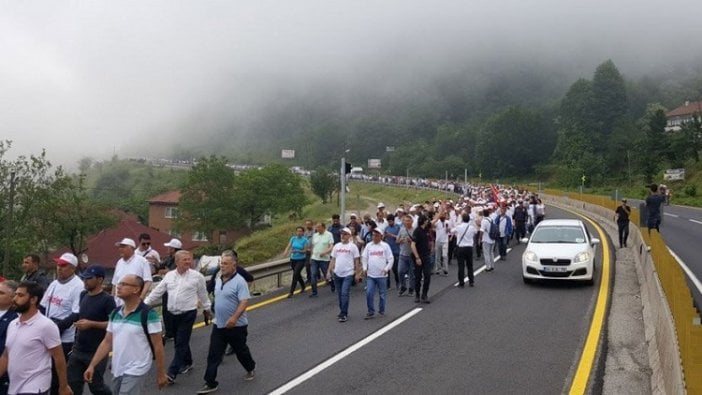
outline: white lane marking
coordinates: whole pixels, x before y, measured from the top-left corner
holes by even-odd
[[[669,248],[668,249],[668,250],[675,259],[676,259],[678,263],[685,272],[690,279],[697,288],[700,293],[702,293],[702,283],[695,275],[691,270],[682,260],[682,259]]]
[[[690,219],[688,220],[694,223],[701,224],[702,224],[702,221],[694,220],[695,219]]]
[[[485,271],[486,267],[485,265],[481,266],[481,267],[474,271],[474,276],[475,276]],[[498,262],[500,258],[499,256],[494,258],[494,262]],[[469,277],[465,277],[464,279],[464,283],[468,281],[469,281]],[[453,284],[454,287],[458,287],[459,283],[460,282],[457,282]],[[513,248],[508,248],[507,251],[508,254],[512,249]]]
[[[669,217],[679,218],[679,215],[667,213],[664,213],[665,216],[671,216]]]
[[[331,366],[368,344],[412,317],[422,311],[422,308],[414,308],[414,309],[373,333],[367,337],[356,343],[299,376],[282,386],[276,389],[269,394],[274,395],[278,395],[283,394],[289,391],[318,374],[327,368]]]

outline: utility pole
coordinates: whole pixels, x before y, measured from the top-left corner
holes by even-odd
[[[345,156],[342,156],[341,160],[340,177],[340,191],[339,195],[340,203],[340,211],[341,223],[344,224],[346,223],[345,218],[346,181],[346,176],[345,172],[346,164]]]
[[[467,185],[467,168],[464,168],[464,184]]]
[[[5,245],[5,251],[2,272],[3,276],[7,276],[9,267],[10,257],[10,248],[12,235],[13,225],[14,198],[15,182],[15,172],[11,170],[10,177],[10,181],[9,204],[8,211],[7,226]]]

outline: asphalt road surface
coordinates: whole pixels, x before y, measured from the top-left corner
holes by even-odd
[[[494,272],[483,272],[481,262],[476,263],[476,287],[456,288],[456,264],[450,265],[449,277],[433,276],[430,294],[431,305],[417,305],[411,297],[399,297],[394,286],[389,292],[386,316],[365,320],[365,298],[362,284],[352,288],[349,322],[337,323],[338,306],[336,297],[325,287],[320,289],[320,296],[314,300],[302,295],[268,304],[249,312],[249,345],[257,364],[255,380],[248,382],[241,380],[245,372],[234,356],[227,356],[219,369],[219,393],[265,394],[273,392],[287,384],[295,384],[278,391],[296,394],[313,393],[464,393],[487,394],[523,393],[556,394],[568,391],[589,329],[602,271],[598,270],[594,286],[566,283],[525,285],[522,281],[520,261],[524,246],[519,244],[510,252],[506,261],[497,262]],[[195,362],[193,371],[177,377],[176,383],[162,391],[171,394],[193,394],[202,386],[210,327],[194,330],[191,342]],[[549,207],[547,218],[574,218],[570,213]],[[157,393],[153,372],[147,382],[147,393]],[[174,345],[170,342],[166,345],[167,361],[171,358]],[[269,295],[250,301],[254,304],[273,298]],[[599,270],[602,260],[600,248],[597,261]],[[587,224],[594,236],[598,232]],[[327,368],[320,367],[327,360]]]

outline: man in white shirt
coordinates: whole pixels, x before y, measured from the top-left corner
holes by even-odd
[[[348,310],[350,289],[355,273],[360,281],[361,276],[360,255],[358,248],[355,243],[351,242],[351,231],[347,226],[341,230],[341,242],[336,244],[332,250],[330,264],[327,273],[327,279],[332,279],[332,275],[338,294],[340,312],[337,317],[339,322],[346,322],[348,318]]]
[[[378,288],[379,298],[379,305],[378,312],[382,317],[385,313],[385,309],[387,294],[387,279],[389,271],[393,268],[394,257],[389,245],[383,241],[383,232],[376,228],[373,229],[372,242],[366,245],[361,257],[363,272],[367,280],[366,294],[368,311],[365,319],[373,318],[375,314],[374,303],[374,299],[375,289]]]
[[[189,344],[193,326],[197,315],[198,302],[202,305],[204,314],[208,322],[211,318],[211,305],[208,295],[204,276],[191,268],[193,257],[189,251],[181,250],[175,253],[176,269],[167,273],[162,280],[148,296],[144,301],[148,306],[162,300],[163,293],[168,291],[168,311],[173,315],[172,322],[175,334],[174,341],[175,352],[167,373],[169,382],[174,383],[177,375],[187,373],[192,367],[193,360]]]
[[[151,243],[151,236],[147,233],[142,233],[139,237],[139,244],[135,253],[145,258],[149,264],[152,272],[152,275],[156,273],[156,269],[157,265],[161,262],[160,254],[156,250],[152,248]]]
[[[146,297],[151,287],[152,282],[151,269],[145,258],[135,253],[136,243],[131,238],[125,238],[116,243],[121,258],[117,262],[112,280],[113,290],[112,292],[115,296],[117,305],[120,306],[123,304],[123,300],[117,297],[116,290],[116,286],[126,274],[133,274],[142,278],[145,284],[141,292],[140,296],[142,300]]]
[[[443,271],[444,276],[448,276],[448,250],[450,227],[445,209],[441,208],[438,214],[432,222],[433,227],[435,231],[435,274],[438,275]]]
[[[42,299],[40,304],[45,310],[44,315],[56,323],[59,329],[64,355],[66,359],[73,346],[75,338],[75,328],[74,323],[79,319],[80,301],[80,295],[84,288],[83,282],[79,277],[75,275],[75,271],[78,264],[78,260],[76,256],[70,253],[64,253],[61,257],[55,260],[57,267],[57,279],[50,283]],[[58,393],[59,385],[55,370],[52,370],[52,393]]]
[[[459,224],[451,231],[456,238],[456,252],[458,268],[458,286],[463,289],[465,285],[465,270],[467,267],[468,273],[469,286],[474,286],[473,255],[474,237],[478,230],[473,221],[468,213],[462,213],[462,223]]]
[[[482,250],[485,264],[486,268],[485,271],[490,272],[494,270],[494,254],[493,250],[495,241],[490,236],[490,229],[492,222],[490,215],[492,214],[489,208],[486,208],[483,213],[483,217],[481,222],[480,229],[482,245]]]

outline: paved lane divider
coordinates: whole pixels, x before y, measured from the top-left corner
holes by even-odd
[[[280,387],[269,393],[272,395],[279,395],[284,394],[298,386],[356,351],[380,337],[384,334],[406,321],[423,310],[421,308],[415,308],[396,319],[360,341],[352,345],[330,358]]]
[[[585,394],[589,382],[602,333],[606,316],[609,297],[610,279],[611,253],[608,239],[603,229],[591,219],[573,211],[566,210],[583,218],[593,226],[597,231],[600,237],[602,249],[601,279],[596,303],[590,327],[570,389],[569,394],[574,395]]]

